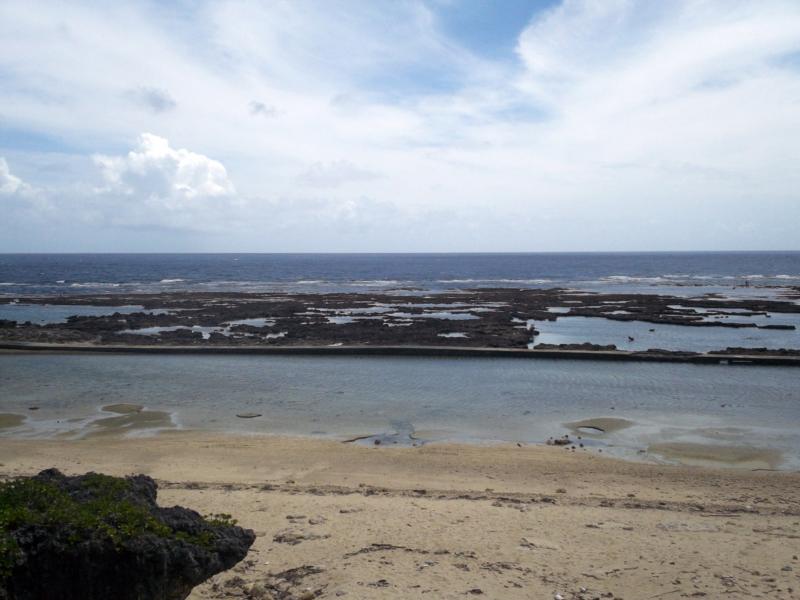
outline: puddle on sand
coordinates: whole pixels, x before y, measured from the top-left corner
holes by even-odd
[[[609,417],[601,417],[597,418],[591,418],[573,422],[565,423],[563,425],[576,434],[600,436],[610,433],[616,432],[634,425],[634,423],[626,419]]]

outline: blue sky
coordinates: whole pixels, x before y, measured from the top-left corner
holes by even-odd
[[[800,220],[800,7],[796,0],[675,0],[668,3],[631,0],[386,0],[68,3],[6,0],[0,10],[0,251],[507,251],[800,249],[796,225]]]

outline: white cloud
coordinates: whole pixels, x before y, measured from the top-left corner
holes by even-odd
[[[371,229],[376,251],[399,230],[395,250],[456,249],[537,250],[797,246],[796,236],[786,224],[800,220],[800,58],[800,4],[795,0],[673,0],[566,0],[535,16],[518,38],[516,56],[481,58],[443,33],[428,2],[259,2],[193,3],[191,10],[164,11],[159,3],[42,5],[12,0],[0,3],[0,120],[64,143],[74,154],[111,153],[82,163],[82,179],[71,169],[59,188],[51,176],[51,197],[69,196],[72,216],[157,227],[229,227],[233,238],[267,244],[273,241],[253,233],[254,224],[286,232],[285,240],[315,241],[314,249],[344,249],[336,228],[352,222]],[[77,178],[89,187],[100,166],[99,194],[66,193]],[[34,173],[42,155],[25,163],[21,153],[8,156],[23,173]],[[143,131],[150,131],[128,155],[112,155]],[[173,149],[167,139],[193,150]],[[164,87],[141,88],[143,81]],[[448,238],[436,239],[437,226]]]
[[[21,179],[12,174],[5,158],[0,157],[0,195],[9,195],[14,194],[24,189],[25,185]]]
[[[173,149],[165,138],[149,133],[144,133],[139,136],[137,147],[124,156],[94,156],[95,163],[100,167],[107,186],[102,193],[119,193],[132,199],[162,204],[165,208],[175,209],[184,208],[190,202],[196,203],[209,198],[234,197],[236,192],[224,166],[220,162],[185,149]]]

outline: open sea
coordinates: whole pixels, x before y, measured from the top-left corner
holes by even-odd
[[[758,286],[800,286],[800,252],[703,252],[699,253],[535,253],[513,254],[0,254],[0,295],[13,295],[121,293],[189,290],[194,291],[370,291],[404,288],[432,290],[479,287],[574,287],[584,289],[612,289],[618,291],[657,290],[664,294],[687,286],[714,289],[728,289],[748,283]]]

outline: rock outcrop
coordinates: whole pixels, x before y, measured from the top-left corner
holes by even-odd
[[[141,475],[121,479],[92,473],[71,478],[52,468],[30,478],[0,484],[0,600],[184,600],[193,588],[215,574],[230,568],[245,557],[255,538],[253,531],[237,527],[227,514],[206,518],[192,510],[181,507],[161,508],[156,503],[157,485],[151,478]]]

